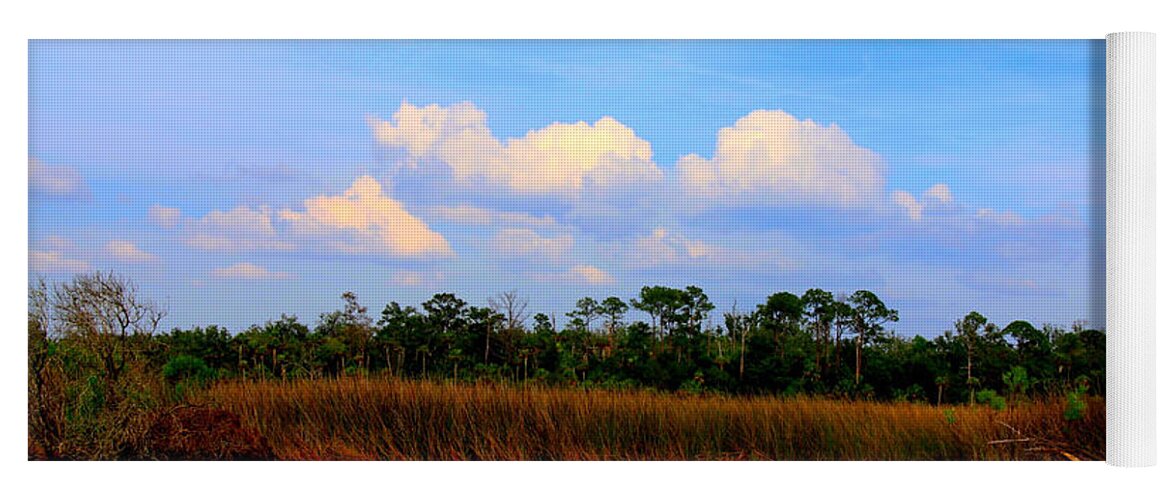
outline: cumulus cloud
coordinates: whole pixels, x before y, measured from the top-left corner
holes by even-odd
[[[575,198],[584,187],[614,187],[658,181],[664,176],[653,162],[651,146],[623,124],[610,117],[603,117],[592,124],[581,122],[570,124],[554,123],[544,128],[531,131],[521,138],[511,138],[503,142],[496,139],[486,125],[486,114],[468,102],[446,107],[431,105],[420,107],[404,102],[390,120],[368,119],[376,140],[382,144],[404,150],[414,162],[439,162],[449,167],[455,180],[468,186],[483,182],[504,187],[521,194],[549,194]]]
[[[367,254],[382,254],[407,257],[448,256],[454,253],[444,237],[431,229],[423,222],[409,213],[399,202],[386,196],[380,183],[372,177],[362,175],[340,196],[321,195],[304,201],[304,211],[284,210],[280,212],[280,218],[290,224],[296,234],[322,240],[326,248],[344,253]]]
[[[934,185],[924,192],[924,197],[932,199],[940,203],[947,204],[952,203],[953,199],[950,189],[946,184],[939,183]]]
[[[139,263],[152,262],[158,259],[156,255],[146,252],[140,249],[132,242],[121,240],[112,240],[107,243],[105,248],[107,255],[116,260],[129,263]]]
[[[190,234],[186,238],[186,243],[195,248],[210,251],[240,252],[255,251],[287,251],[296,248],[293,244],[278,237],[277,231],[272,222],[272,211],[267,207],[252,208],[245,206],[239,206],[227,211],[214,210],[191,223]]]
[[[884,165],[878,155],[856,144],[837,125],[821,126],[810,120],[801,121],[782,111],[757,110],[741,118],[732,126],[719,130],[715,154],[710,160],[692,154],[681,158],[676,166],[682,184],[692,195],[720,203],[777,205],[809,203],[833,206],[856,207],[871,204],[881,196],[884,188]]]
[[[891,193],[891,199],[893,203],[904,211],[908,218],[915,221],[920,221],[923,217],[925,208],[929,210],[933,209],[937,210],[953,208],[953,197],[948,185],[939,183],[925,190],[919,198],[905,191],[896,190]]]
[[[949,227],[956,231],[966,228],[974,229],[973,223],[996,226],[1004,228],[1023,227],[1031,223],[1028,219],[1010,210],[999,211],[991,208],[974,209],[956,202],[948,185],[940,183],[926,189],[918,199],[913,195],[904,191],[892,191],[891,196],[892,202],[903,211],[910,220],[918,221],[927,218],[933,221],[933,225],[940,227]],[[1048,226],[1058,227],[1058,224],[1050,224],[1057,219],[1050,215],[1032,219],[1032,223]]]
[[[90,265],[85,261],[66,257],[62,252],[56,251],[48,251],[30,250],[29,255],[29,266],[32,271],[44,273],[77,273],[86,272],[91,269]]]
[[[898,207],[902,208],[910,219],[917,221],[922,219],[923,206],[919,201],[915,199],[914,195],[904,191],[894,191],[892,194],[892,200]]]
[[[29,186],[36,192],[50,195],[67,197],[72,196],[80,196],[88,193],[87,188],[83,179],[76,169],[65,166],[53,166],[47,165],[35,159],[29,159],[28,164]]]
[[[549,259],[555,259],[560,257],[570,250],[573,245],[573,238],[569,235],[560,235],[553,237],[543,237],[531,229],[523,228],[505,228],[496,233],[491,242],[491,247],[497,254],[509,257],[543,257]]]
[[[245,262],[241,262],[227,267],[214,269],[211,273],[212,277],[222,279],[261,280],[270,280],[289,279],[293,275],[283,272],[274,272],[257,265]]]
[[[159,205],[153,205],[148,210],[148,217],[151,222],[160,227],[168,229],[173,228],[181,222],[181,212],[178,208],[166,207]]]
[[[684,258],[692,258],[704,255],[711,252],[710,246],[700,241],[691,241],[678,234],[673,234],[664,228],[655,228],[649,236],[638,238],[633,245],[634,256],[631,262],[644,266],[655,266],[667,263],[675,263]]]

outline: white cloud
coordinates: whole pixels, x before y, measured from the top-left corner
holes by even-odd
[[[168,229],[173,228],[181,222],[181,211],[177,208],[166,207],[159,205],[153,205],[148,210],[148,217],[150,221],[160,227]]]
[[[578,264],[563,272],[545,273],[541,273],[533,272],[528,274],[529,278],[538,281],[558,283],[573,283],[585,285],[608,285],[616,282],[615,278],[607,272],[592,265]]]
[[[371,177],[362,175],[340,196],[321,195],[304,201],[305,211],[282,210],[279,217],[291,225],[295,233],[321,241],[327,249],[345,253],[368,254],[384,254],[409,257],[438,256],[449,256],[453,253],[446,239],[411,214],[397,201],[386,196],[380,183]]]
[[[91,268],[87,262],[66,257],[60,251],[46,251],[30,250],[29,255],[29,266],[32,271],[46,273],[79,273],[89,271]]]
[[[933,209],[949,209],[953,210],[957,207],[952,206],[954,200],[948,185],[940,183],[926,189],[918,199],[913,195],[905,191],[892,191],[891,196],[892,202],[904,211],[911,220],[918,221],[922,219],[926,208],[929,211]]]
[[[952,203],[953,197],[949,187],[945,184],[939,183],[941,184],[936,184],[924,192],[924,197],[933,199],[939,202],[939,203],[948,204]]]
[[[34,191],[55,196],[78,196],[85,195],[88,191],[84,180],[76,169],[65,166],[52,166],[44,164],[38,160],[30,158],[28,164],[29,185]]]
[[[108,255],[116,260],[131,263],[137,263],[152,262],[158,260],[157,256],[139,249],[134,243],[122,240],[112,240],[107,243],[105,248]]]
[[[289,279],[293,276],[288,273],[282,272],[273,272],[259,266],[246,262],[242,262],[227,267],[214,269],[211,273],[212,277],[223,279],[267,280]]]
[[[506,228],[497,232],[492,241],[491,248],[500,255],[511,257],[525,257],[538,256],[550,259],[559,258],[573,247],[573,238],[569,235],[559,235],[548,239],[527,228]]]
[[[445,275],[441,272],[425,272],[404,270],[394,272],[391,278],[391,283],[399,286],[410,287],[432,287],[443,281]]]
[[[275,235],[275,229],[271,222],[270,211],[266,206],[255,210],[245,206],[239,206],[226,212],[214,210],[207,214],[201,219],[200,223],[213,228],[235,232],[257,234],[268,236]]]
[[[999,211],[987,208],[983,208],[978,210],[976,217],[979,220],[990,222],[997,225],[1006,226],[1011,226],[1015,227],[1024,225],[1025,221],[1023,217],[1009,210]]]
[[[569,270],[569,275],[587,283],[596,285],[605,284],[610,284],[615,282],[614,278],[609,274],[602,270],[596,267],[588,265],[576,265]]]
[[[715,154],[710,160],[694,155],[684,156],[676,165],[683,188],[693,195],[714,202],[736,205],[746,204],[777,205],[808,203],[848,207],[865,206],[878,201],[884,189],[884,167],[880,156],[854,143],[837,125],[823,127],[810,120],[800,121],[783,111],[757,110],[741,118],[732,126],[719,130]]]
[[[278,237],[277,231],[272,222],[272,211],[267,207],[252,208],[245,206],[239,206],[227,211],[213,210],[191,224],[190,233],[185,240],[188,245],[206,251],[242,252],[255,251],[287,251],[295,249],[295,245]]]
[[[457,206],[444,206],[432,207],[428,212],[434,217],[459,224],[488,226],[489,225],[505,225],[535,227],[552,227],[557,226],[556,220],[548,215],[538,217],[526,213],[501,211],[468,205],[461,205]]]
[[[630,249],[628,263],[634,267],[654,267],[679,264],[708,264],[737,269],[751,268],[756,269],[791,269],[794,264],[790,259],[771,251],[760,251],[754,252],[731,248],[687,237],[660,227],[653,230],[650,235],[636,239]]]
[[[487,127],[485,114],[469,102],[446,107],[432,105],[417,107],[405,101],[389,122],[371,118],[369,122],[377,142],[402,149],[417,163],[431,161],[446,164],[457,182],[470,186],[486,183],[506,187],[514,192],[525,194],[552,194],[575,198],[586,186],[605,188],[660,181],[663,177],[661,170],[653,163],[651,145],[612,117],[603,117],[591,125],[585,122],[570,124],[556,123],[503,143],[496,139]]]
[[[52,235],[46,237],[42,240],[43,246],[53,251],[66,252],[70,252],[76,249],[76,245],[69,239],[61,236]]]
[[[909,218],[916,221],[921,220],[923,211],[923,206],[920,202],[916,200],[914,196],[904,191],[894,191],[892,194],[892,201],[898,206],[904,210]]]

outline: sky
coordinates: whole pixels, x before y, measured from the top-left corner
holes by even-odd
[[[634,298],[643,285],[701,286],[721,311],[750,309],[774,292],[820,288],[843,295],[867,288],[901,313],[894,333],[934,337],[974,309],[1001,326],[1019,318],[1036,324],[1104,326],[1104,88],[1105,48],[1103,40],[974,41],[29,41],[29,277],[58,281],[95,269],[123,274],[169,311],[164,328],[216,324],[235,331],[291,313],[312,324],[321,313],[341,308],[340,294],[352,290],[376,317],[386,303],[418,304],[437,292],[453,292],[476,306],[509,289],[530,298],[530,310],[562,318],[582,296]]]

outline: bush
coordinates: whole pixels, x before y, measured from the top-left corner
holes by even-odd
[[[1019,403],[1026,398],[1026,394],[1033,382],[1029,377],[1026,369],[1021,366],[1013,366],[1010,370],[1002,375],[1002,379],[1007,389],[1007,391],[1014,405]]]
[[[986,405],[996,410],[1003,410],[1007,408],[1007,402],[1005,398],[997,394],[994,390],[989,389],[985,389],[976,393],[976,399],[978,403]]]
[[[1063,414],[1064,418],[1069,421],[1084,419],[1087,405],[1085,399],[1085,395],[1088,389],[1088,381],[1082,379],[1085,377],[1079,377],[1077,386],[1071,391],[1067,392],[1065,410]]]
[[[156,413],[146,436],[145,451],[133,458],[148,458],[164,460],[271,460],[275,457],[265,438],[254,430],[241,425],[239,417],[224,410],[196,407],[178,407]]]
[[[202,359],[188,355],[180,355],[170,360],[163,368],[163,375],[166,380],[173,383],[187,380],[206,381],[215,378],[215,371],[210,368]]]

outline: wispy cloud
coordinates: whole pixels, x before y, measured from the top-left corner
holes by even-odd
[[[106,244],[105,249],[108,256],[120,262],[133,263],[144,263],[153,262],[159,260],[158,256],[144,251],[139,248],[132,242],[121,240],[111,240]]]
[[[567,283],[573,283],[598,286],[601,285],[611,285],[616,283],[615,278],[609,273],[595,266],[584,264],[579,264],[573,266],[564,272],[548,273],[530,273],[529,277],[537,281]]]
[[[57,251],[45,251],[31,250],[29,253],[29,262],[30,270],[43,273],[79,273],[88,271],[92,268],[88,263],[82,260],[69,258]]]
[[[78,171],[72,167],[47,165],[36,159],[30,158],[28,164],[29,185],[33,191],[49,195],[64,197],[74,197],[85,196],[88,192],[87,185]]]
[[[557,226],[558,222],[550,215],[536,216],[521,212],[500,211],[488,208],[464,204],[456,206],[438,206],[429,208],[429,212],[432,217],[460,224],[485,226],[494,225],[520,226],[544,228]]]
[[[158,205],[153,205],[148,210],[148,217],[151,222],[162,228],[169,229],[175,227],[181,222],[182,216],[180,209]]]
[[[569,235],[560,235],[552,237],[545,237],[528,228],[505,228],[496,233],[491,242],[491,249],[499,255],[507,257],[542,257],[548,259],[556,259],[566,254],[573,247],[573,238]]]
[[[276,280],[291,279],[292,275],[285,272],[276,272],[270,271],[263,267],[251,263],[241,262],[227,267],[214,269],[211,273],[212,277],[220,279],[261,280]]]
[[[201,250],[227,252],[272,251],[289,251],[295,248],[294,244],[279,237],[272,221],[272,210],[267,207],[252,208],[245,206],[238,206],[228,211],[214,210],[191,223],[185,240],[188,245]]]

